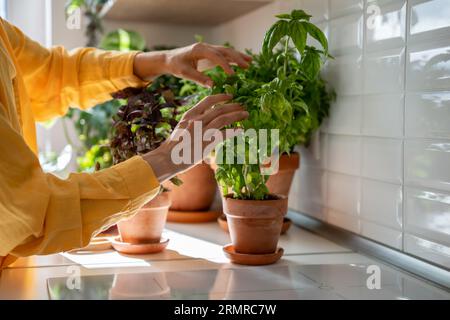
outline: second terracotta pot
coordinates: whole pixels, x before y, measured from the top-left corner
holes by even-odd
[[[171,203],[171,192],[162,192],[144,206],[130,219],[120,221],[117,225],[121,239],[124,242],[133,244],[156,243],[160,241],[162,232],[164,228],[169,207]]]
[[[271,195],[271,200],[244,200],[234,199],[229,196],[223,197],[223,208],[227,218],[231,239],[236,252],[248,254],[266,254],[275,252],[280,235],[283,222],[283,217],[287,214],[288,202],[287,197],[280,195]]]
[[[170,208],[171,210],[182,211],[204,211],[209,209],[214,199],[216,191],[216,184],[214,176],[214,173],[208,164],[202,162],[177,177],[184,182],[179,186],[174,186],[171,182],[167,182],[163,185],[172,191],[172,204]]]
[[[299,167],[300,163],[300,156],[298,152],[294,152],[289,155],[285,154],[281,155],[279,162],[279,169],[277,173],[270,176],[266,184],[268,188],[270,193],[288,196],[292,183],[295,172]]]

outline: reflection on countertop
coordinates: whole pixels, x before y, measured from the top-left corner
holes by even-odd
[[[285,255],[274,265],[259,267],[240,266],[229,263],[222,251],[222,246],[230,242],[229,235],[220,229],[217,223],[191,224],[167,223],[165,234],[171,240],[166,252],[150,255],[123,255],[113,251],[69,253],[20,259],[10,267],[4,270],[0,278],[0,299],[225,299],[450,299],[450,293],[395,269],[293,225],[286,235],[281,236],[279,245],[285,249]],[[369,266],[380,267],[380,289],[368,289],[367,282],[371,274],[367,272]]]
[[[70,289],[67,284],[71,281],[70,277],[52,278],[48,280],[50,299],[175,299],[179,300],[190,299],[302,299],[405,299],[450,299],[450,294],[428,285],[414,278],[405,275],[383,265],[375,264],[379,269],[379,283],[372,276],[371,265],[363,264],[304,265],[292,263],[288,265],[276,265],[261,267],[252,267],[235,269],[223,268],[212,270],[181,271],[175,272],[131,273],[120,273],[112,275],[86,276],[81,278],[79,285],[79,290]]]

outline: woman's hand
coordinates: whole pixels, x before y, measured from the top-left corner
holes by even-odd
[[[204,86],[212,87],[213,81],[201,72],[199,62],[208,68],[216,66],[220,66],[228,75],[234,73],[230,65],[237,65],[243,68],[248,68],[251,57],[247,55],[230,48],[202,43],[196,43],[192,45],[172,50],[141,53],[137,54],[134,61],[134,74],[143,79],[150,80],[162,74],[171,74],[178,77],[194,81]]]
[[[149,163],[158,179],[161,183],[179,173],[188,169],[202,160],[205,143],[203,139],[205,132],[210,129],[214,129],[218,130],[235,122],[243,120],[248,117],[248,113],[243,107],[236,103],[224,103],[233,97],[227,94],[219,94],[206,97],[195,106],[185,113],[170,137],[158,148],[142,156]],[[172,152],[179,143],[185,143],[185,135],[189,135],[190,151],[191,156],[189,162],[184,162],[176,164],[173,157],[179,156]],[[196,144],[202,148],[201,153],[196,155],[195,148]],[[202,131],[198,132],[195,130],[195,126],[199,127],[200,123]],[[221,140],[214,140],[212,144],[217,144]],[[207,141],[207,145],[211,147],[211,142]],[[182,135],[180,140],[180,132]]]

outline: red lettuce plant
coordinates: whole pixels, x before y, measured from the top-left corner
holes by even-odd
[[[144,154],[158,148],[170,135],[177,124],[179,118],[185,110],[184,104],[187,102],[184,99],[176,98],[173,92],[166,87],[162,86],[155,88],[155,86],[151,86],[146,88],[127,88],[112,95],[116,99],[120,99],[125,102],[113,117],[114,121],[110,146],[114,165],[137,155]],[[172,179],[172,182],[177,185],[180,184],[179,179]]]

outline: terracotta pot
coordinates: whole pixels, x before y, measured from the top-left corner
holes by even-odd
[[[172,192],[163,192],[157,196],[141,208],[136,215],[129,219],[121,221],[117,224],[120,236],[123,242],[134,244],[153,243],[157,243],[160,241],[162,232],[166,222],[167,213],[171,203],[170,194]]]
[[[227,218],[231,239],[237,253],[254,254],[262,254],[275,253],[283,224],[283,218],[287,212],[288,204],[287,197],[278,195],[272,195],[272,200],[242,200],[234,199],[229,196],[223,197],[223,208]]]
[[[299,153],[294,152],[289,155],[285,154],[281,155],[279,162],[279,169],[277,173],[270,176],[266,184],[268,188],[270,193],[275,194],[281,195],[288,196],[292,183],[295,172],[299,167],[300,163],[300,157]]]
[[[174,186],[170,181],[165,183],[164,186],[172,191],[172,204],[170,208],[171,210],[182,211],[204,211],[209,209],[214,199],[216,191],[216,184],[213,172],[208,164],[202,162],[185,172],[177,176],[184,182],[181,186]]]

